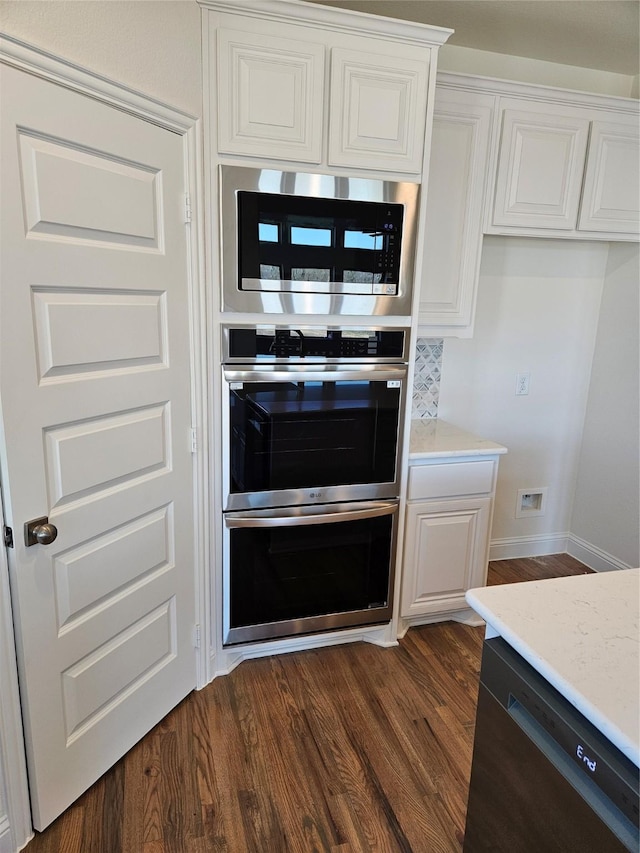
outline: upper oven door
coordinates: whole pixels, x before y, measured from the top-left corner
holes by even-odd
[[[280,171],[225,165],[220,167],[221,225],[224,311],[311,315],[410,316],[411,310],[418,184]]]
[[[400,436],[406,389],[406,366],[364,366],[347,370],[334,365],[321,365],[311,369],[297,365],[284,368],[270,365],[256,369],[224,368],[224,486],[226,510],[396,497],[399,493]]]

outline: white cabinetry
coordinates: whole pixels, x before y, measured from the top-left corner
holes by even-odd
[[[621,233],[637,234],[640,220],[639,208],[640,184],[640,135],[637,121],[632,125],[622,125],[609,122],[593,121],[592,126],[578,228],[582,231],[607,231]]]
[[[367,52],[351,49],[334,48],[331,52],[331,81],[329,111],[329,165],[373,169],[420,174],[422,167],[427,96],[428,66],[423,57],[410,52],[399,55],[382,42],[377,46],[362,39],[362,46],[368,48]]]
[[[250,0],[246,4],[203,1],[211,139],[221,154],[314,164],[326,168],[376,170],[417,176],[421,175],[427,127],[429,85],[439,45],[445,41],[451,31],[382,18],[357,16],[349,12],[279,0]]]
[[[421,283],[419,305],[419,332],[427,336],[456,335],[467,337],[472,333],[482,241],[482,217],[489,151],[489,145],[495,96],[449,86],[439,82],[435,100],[426,216],[423,243]]]
[[[470,337],[473,327],[483,234],[520,235],[571,239],[638,240],[640,216],[640,175],[639,104],[635,100],[593,95],[453,73],[439,73],[436,86],[425,222],[419,250],[419,296],[418,331],[424,337],[456,336]]]
[[[438,458],[411,465],[409,471],[408,501],[406,514],[401,603],[401,617],[406,624],[416,624],[443,618],[466,618],[469,614],[464,595],[467,589],[484,585],[486,581],[490,529],[498,463],[498,456],[481,456],[467,459],[453,458]]]
[[[323,103],[325,50],[323,45],[270,35],[266,40],[263,34],[221,28],[217,33],[218,67],[218,148],[220,152],[295,160],[303,162],[319,163],[322,155]]]
[[[544,235],[589,239],[638,239],[640,216],[640,152],[637,106],[628,101],[623,110],[620,104],[593,104],[576,107],[575,100],[562,102],[559,93],[554,103],[504,97],[500,99],[501,131],[492,208],[487,233]]]
[[[590,122],[583,118],[569,118],[559,110],[547,114],[506,108],[503,113],[502,137],[499,155],[493,221],[495,225],[558,228],[572,231],[576,225]]]

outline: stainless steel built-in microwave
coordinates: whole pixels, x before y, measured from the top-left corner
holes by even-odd
[[[223,284],[223,310],[262,313],[379,315],[410,316],[414,262],[418,184],[250,168],[222,165],[220,175]]]

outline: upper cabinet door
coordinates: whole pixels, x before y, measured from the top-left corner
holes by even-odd
[[[636,122],[629,125],[616,124],[594,121],[592,126],[580,216],[578,226],[581,231],[604,231],[629,234],[638,233],[640,220],[640,136]]]
[[[427,51],[420,51],[420,59],[380,52],[373,53],[334,47],[331,52],[331,104],[328,165],[413,173],[420,174],[422,167],[429,63]],[[405,46],[402,50],[405,54],[412,49]]]
[[[432,135],[419,307],[419,324],[421,332],[430,336],[451,335],[471,335],[482,240],[482,215],[494,97],[477,93],[437,88]]]
[[[585,118],[571,117],[552,112],[548,113],[504,109],[502,135],[499,153],[493,225],[574,230],[576,226],[590,121]]]
[[[258,34],[220,29],[217,38],[218,60],[218,148],[220,152],[319,163],[322,158],[323,117],[323,96],[325,47],[321,44]]]

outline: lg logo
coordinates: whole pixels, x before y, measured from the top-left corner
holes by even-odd
[[[583,746],[579,744],[577,747],[576,752],[578,758],[585,763],[588,768],[591,772],[595,772],[597,763],[595,759],[590,759],[584,752]]]
[[[309,492],[310,498],[317,499],[322,499],[324,493],[320,492]]]

